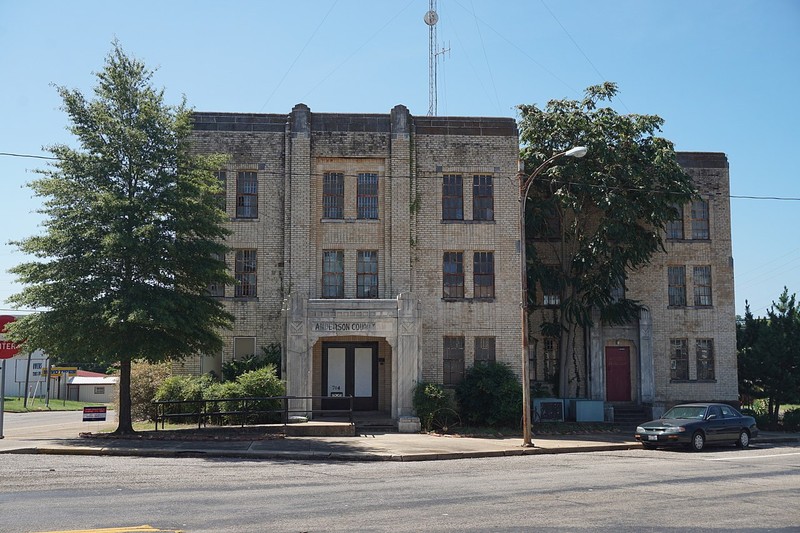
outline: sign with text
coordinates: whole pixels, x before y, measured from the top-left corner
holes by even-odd
[[[49,372],[54,375],[60,374],[65,375],[73,375],[77,374],[77,367],[60,367],[54,366],[49,368]],[[47,367],[42,367],[40,372],[44,375],[47,375],[48,371]]]
[[[19,345],[5,339],[6,325],[15,321],[17,319],[13,316],[7,315],[0,315],[0,359],[8,359],[19,353]]]
[[[85,406],[83,409],[83,422],[92,421],[106,421],[107,407],[105,406]]]

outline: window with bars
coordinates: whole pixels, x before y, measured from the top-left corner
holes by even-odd
[[[225,293],[225,287],[223,283],[213,283],[208,285],[207,290],[209,296],[218,297],[224,297]],[[212,253],[211,255],[213,259],[217,261],[224,262],[224,254]]]
[[[227,207],[226,197],[227,189],[227,175],[226,171],[218,171],[214,173],[218,181],[221,191],[216,195],[219,207],[222,211],[226,211]]]
[[[488,221],[494,221],[493,183],[493,177],[489,175],[475,175],[473,178],[473,220]]]
[[[676,211],[675,218],[670,220],[666,224],[666,238],[668,239],[679,240],[684,238],[683,205],[673,205],[673,209]]]
[[[464,298],[464,280],[463,257],[463,252],[444,252],[443,257],[443,298]]]
[[[495,287],[494,264],[493,252],[474,252],[473,271],[474,298],[483,298],[487,299],[494,298],[495,294]]]
[[[492,363],[496,361],[495,348],[495,337],[475,337],[475,343],[474,360],[475,364],[481,364]]]
[[[323,218],[332,219],[340,219],[344,218],[344,173],[326,172],[323,176]]]
[[[357,185],[357,219],[379,219],[378,198],[378,175],[375,173],[359,173]]]
[[[685,266],[673,266],[668,268],[668,305],[672,307],[686,307],[686,293],[685,270]]]
[[[548,380],[555,378],[558,370],[558,343],[556,339],[552,338],[545,338],[543,341],[542,346],[544,370],[544,377]]]
[[[323,250],[322,280],[322,298],[344,298],[344,254],[342,250]]]
[[[235,277],[236,283],[234,297],[257,297],[257,251],[253,249],[249,250],[237,250],[235,254]]]
[[[357,298],[378,298],[378,251],[357,251]]]
[[[554,204],[555,200],[552,199],[542,204],[535,210],[535,216],[533,220],[534,233],[533,240],[556,241],[561,239],[561,220],[559,212]]]
[[[242,171],[237,173],[237,195],[236,218],[258,218],[258,181],[257,172],[253,171]]]
[[[694,286],[694,305],[708,307],[712,306],[711,265],[705,266],[695,266],[693,270]]]
[[[464,377],[465,362],[464,348],[465,344],[463,335],[456,337],[443,337],[443,386],[450,387],[457,385]]]
[[[671,380],[689,380],[688,355],[688,341],[685,339],[670,339],[670,364]]]
[[[713,342],[713,339],[696,339],[696,346],[697,370],[697,380],[704,380],[706,381],[715,379]]]
[[[709,203],[704,200],[696,200],[692,202],[691,211],[692,239],[703,240],[707,240],[710,238],[709,209]]]
[[[444,175],[442,183],[442,220],[463,220],[463,184],[461,175]]]

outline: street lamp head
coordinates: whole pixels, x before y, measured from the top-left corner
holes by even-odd
[[[568,150],[563,154],[567,157],[581,158],[585,156],[588,151],[587,147],[581,146],[577,146]]]

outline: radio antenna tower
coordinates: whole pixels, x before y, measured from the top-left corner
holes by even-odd
[[[436,25],[439,18],[436,9],[436,0],[429,0],[429,10],[424,17],[424,21],[429,27],[429,105],[428,116],[436,116],[438,113],[438,56],[449,52],[449,48],[438,50],[437,34]]]

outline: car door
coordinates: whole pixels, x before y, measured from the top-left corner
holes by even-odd
[[[712,442],[717,442],[725,439],[726,424],[719,406],[709,406],[706,415],[706,429],[707,441]]]
[[[722,413],[722,420],[724,421],[723,438],[732,442],[738,439],[739,432],[743,426],[742,418],[737,412],[728,406],[722,405],[720,409]]]

